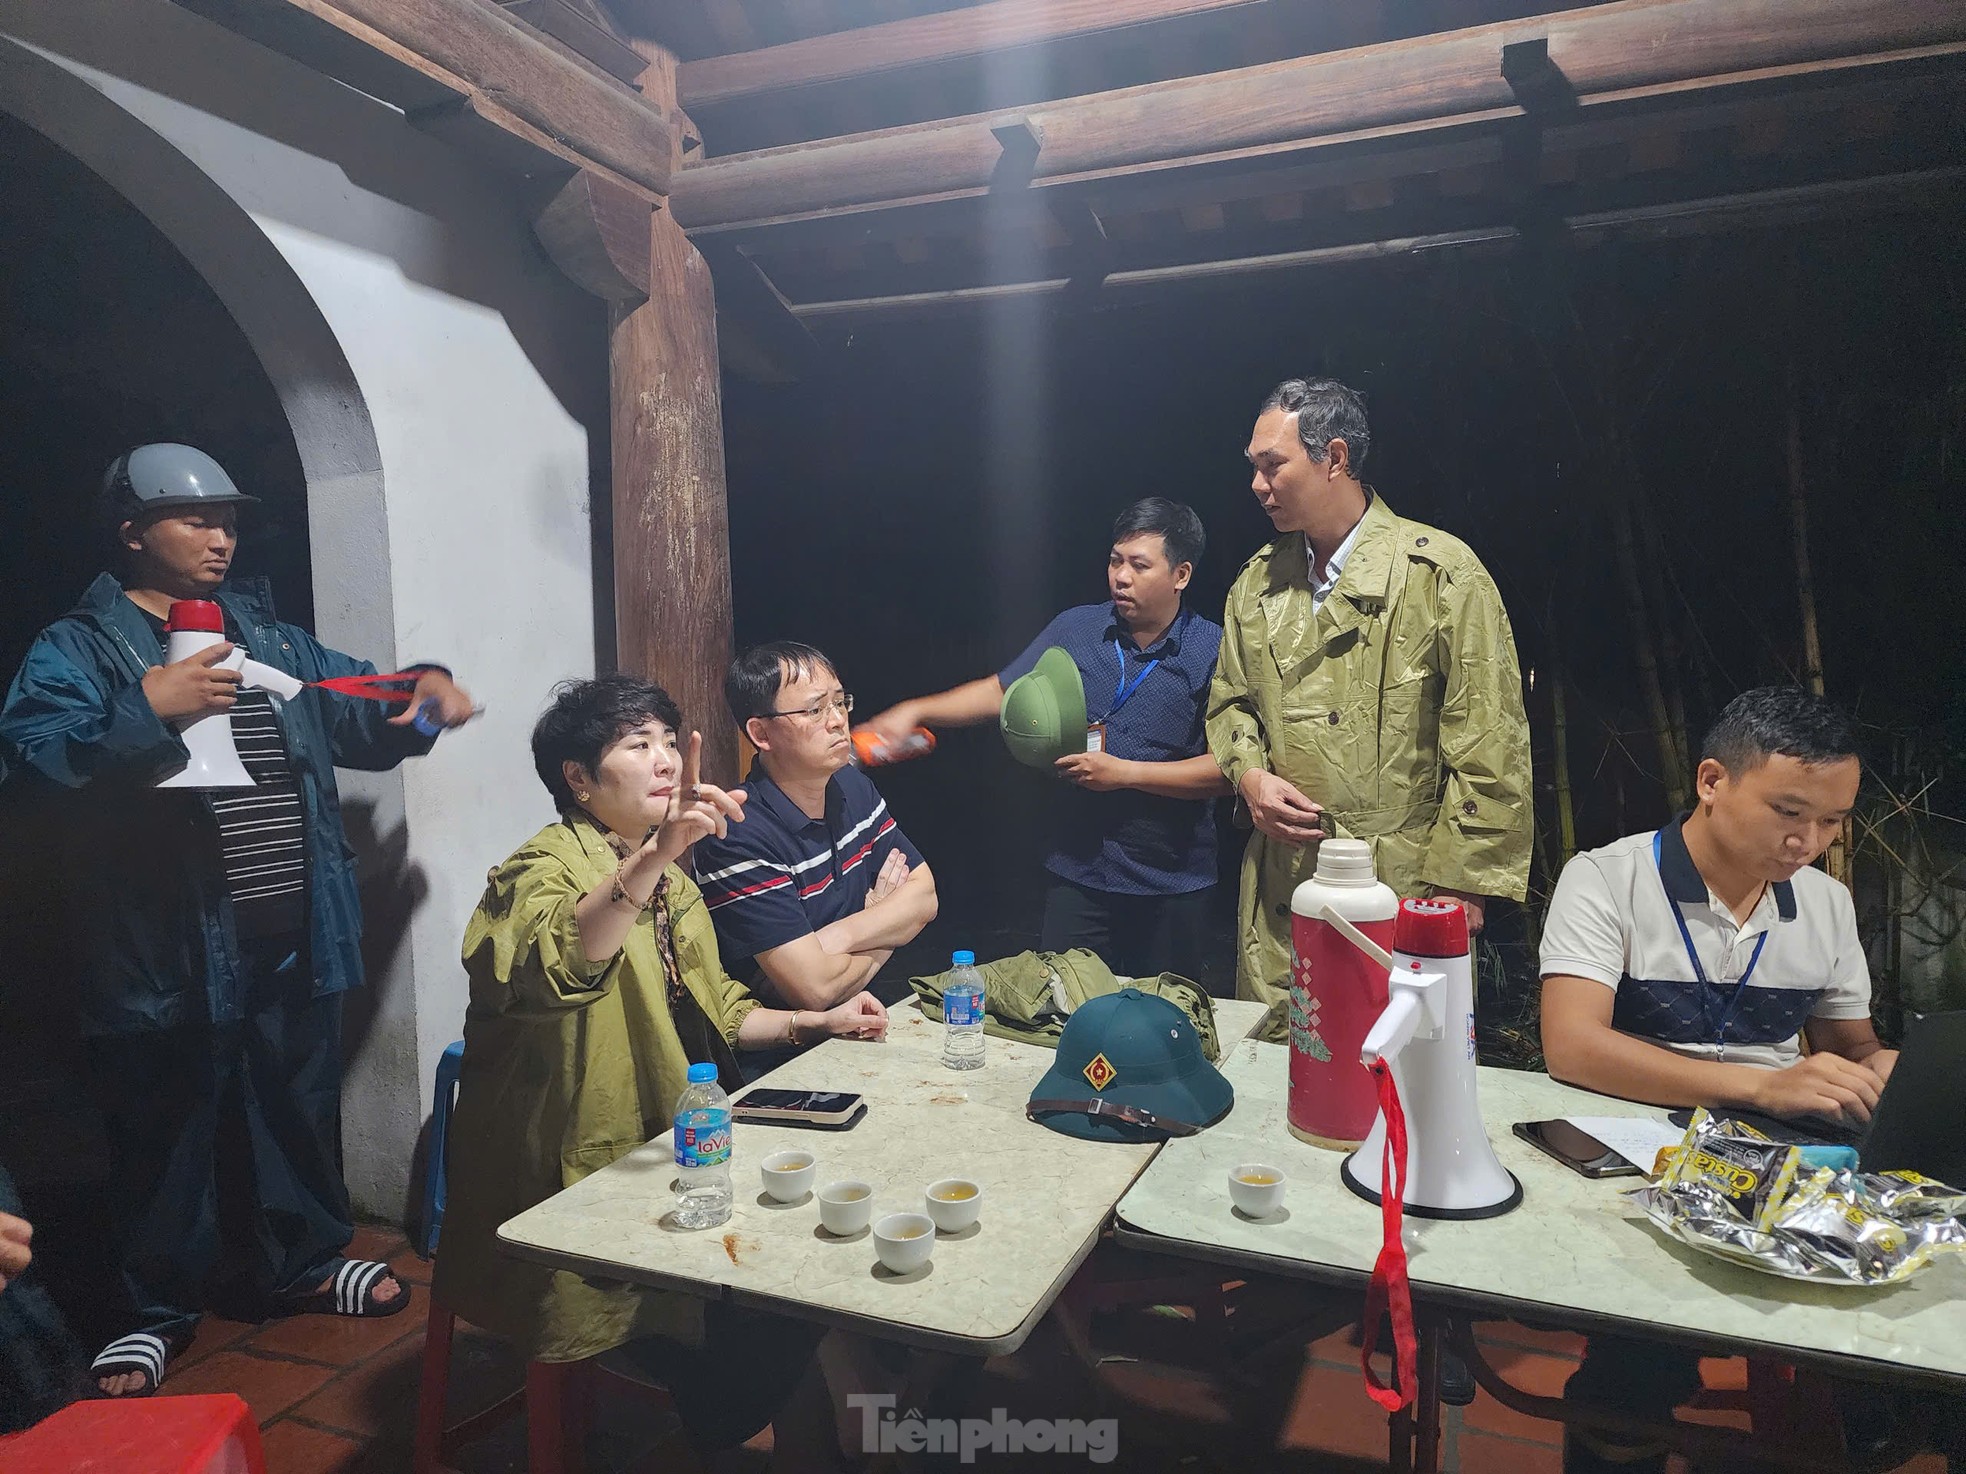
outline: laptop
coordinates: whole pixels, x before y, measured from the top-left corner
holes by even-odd
[[[1806,1117],[1784,1120],[1739,1110],[1716,1112],[1752,1125],[1778,1141],[1856,1145],[1865,1171],[1909,1169],[1953,1185],[1966,1186],[1966,1010],[1909,1016],[1900,1055],[1867,1126],[1857,1127],[1824,1118]],[[1693,1113],[1681,1109],[1668,1117],[1676,1125],[1685,1126]]]

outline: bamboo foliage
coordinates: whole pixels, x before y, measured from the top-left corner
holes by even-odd
[[[1569,730],[1564,675],[1558,665],[1552,672],[1551,683],[1553,738],[1554,788],[1559,830],[1560,861],[1567,864],[1576,852],[1576,836],[1575,815],[1569,763]]]
[[[1674,813],[1691,805],[1683,695],[1668,662],[1678,660],[1671,566],[1651,515],[1636,457],[1631,453],[1631,429],[1666,375],[1658,363],[1646,370],[1651,390],[1631,397],[1614,388],[1615,373],[1596,343],[1621,341],[1618,333],[1593,334],[1561,278],[1544,275],[1528,288],[1531,317],[1560,329],[1553,333],[1530,331],[1557,401],[1564,411],[1588,475],[1608,494],[1592,499],[1609,523],[1617,592],[1643,710],[1644,730],[1653,744],[1659,784]],[[1547,646],[1553,746],[1552,793],[1556,813],[1551,880],[1578,850],[1578,794],[1571,765],[1580,690],[1570,681],[1553,591],[1542,634]],[[1560,559],[1590,533],[1560,514],[1552,522],[1552,559]],[[1616,795],[1617,828],[1626,828],[1624,774],[1615,763],[1607,773]],[[1615,726],[1606,723],[1613,744],[1639,773],[1649,769],[1643,756],[1628,749]],[[1594,603],[1609,591],[1595,583],[1590,594]],[[1675,348],[1662,355],[1665,367],[1678,355]],[[1593,727],[1586,700],[1585,729]]]
[[[1807,488],[1803,456],[1801,393],[1795,359],[1791,352],[1786,373],[1787,394],[1785,440],[1790,526],[1802,636],[1804,685],[1818,696],[1825,695],[1825,680],[1808,537]],[[1851,853],[1853,833],[1851,819],[1847,817],[1824,857],[1826,872],[1847,886],[1852,883]]]
[[[1803,464],[1800,398],[1793,362],[1790,362],[1785,444],[1788,477],[1788,503],[1804,654],[1803,683],[1818,696],[1826,693],[1811,560],[1809,555],[1806,483]]]
[[[1599,439],[1606,446],[1605,465],[1613,484],[1608,507],[1620,595],[1644,705],[1657,756],[1660,781],[1673,814],[1691,806],[1691,780],[1684,703],[1677,676],[1678,642],[1673,629],[1673,612],[1662,573],[1667,553],[1648,513],[1644,483],[1627,428],[1651,396],[1626,394],[1616,380],[1614,368],[1594,351],[1594,337],[1567,293],[1563,303],[1577,357],[1582,362],[1597,414]],[[1580,443],[1591,439],[1578,424]]]
[[[1670,808],[1676,813],[1689,807],[1689,786],[1685,779],[1680,747],[1675,735],[1660,673],[1658,642],[1647,606],[1640,570],[1633,504],[1628,488],[1621,488],[1621,494],[1613,494],[1610,509],[1614,548],[1626,621],[1638,670],[1640,689],[1647,711]]]
[[[1673,744],[1673,759],[1668,773],[1677,775],[1686,795],[1685,801],[1675,800],[1675,812],[1690,806],[1694,766],[1682,676],[1686,666],[1679,637],[1675,603],[1668,591],[1666,573],[1671,564],[1649,491],[1630,452],[1630,443],[1620,428],[1618,442],[1624,454],[1642,552],[1640,566],[1647,607],[1655,622],[1660,644],[1660,677],[1667,713],[1667,730]]]

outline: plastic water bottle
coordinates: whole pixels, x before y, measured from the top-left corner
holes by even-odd
[[[689,1065],[687,1087],[679,1096],[674,1117],[674,1149],[677,1169],[675,1219],[677,1226],[688,1229],[716,1227],[729,1219],[734,1198],[729,1166],[732,1146],[730,1099],[717,1082],[717,1065],[708,1062]]]
[[[439,716],[439,703],[433,699],[425,699],[418,707],[411,724],[416,731],[425,736],[434,738],[442,734],[446,729]]]
[[[942,1004],[945,1026],[942,1062],[948,1068],[964,1070],[982,1068],[984,1061],[985,991],[983,977],[976,968],[974,952],[960,949],[952,954],[953,976],[943,995]]]
[[[918,727],[891,744],[871,727],[854,729],[850,735],[856,765],[863,768],[884,766],[925,756],[936,751],[936,738],[928,728]]]

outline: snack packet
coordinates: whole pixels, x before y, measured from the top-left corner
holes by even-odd
[[[1904,1279],[1944,1252],[1966,1252],[1966,1192],[1909,1171],[1870,1173],[1830,1166],[1798,1171],[1802,1149],[1773,1142],[1760,1131],[1699,1110],[1681,1145],[1661,1151],[1656,1167],[1657,1181],[1632,1194],[1658,1228],[1706,1252],[1783,1276],[1867,1285],[1892,1284]]]
[[[1657,1185],[1664,1191],[1705,1195],[1724,1207],[1742,1224],[1758,1231],[1767,1231],[1797,1175],[1801,1149],[1791,1144],[1778,1143],[1746,1124],[1714,1117],[1703,1108],[1695,1113],[1682,1146],[1669,1149]]]

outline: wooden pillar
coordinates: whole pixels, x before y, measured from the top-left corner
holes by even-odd
[[[737,733],[723,700],[723,675],[733,652],[730,563],[715,302],[709,268],[666,209],[656,209],[650,220],[647,300],[637,305],[618,302],[611,307],[613,546],[618,664],[622,670],[655,680],[677,700],[687,728],[703,732],[705,778],[725,785],[737,781]],[[649,65],[640,82],[647,101],[674,111],[674,56],[637,42]]]

